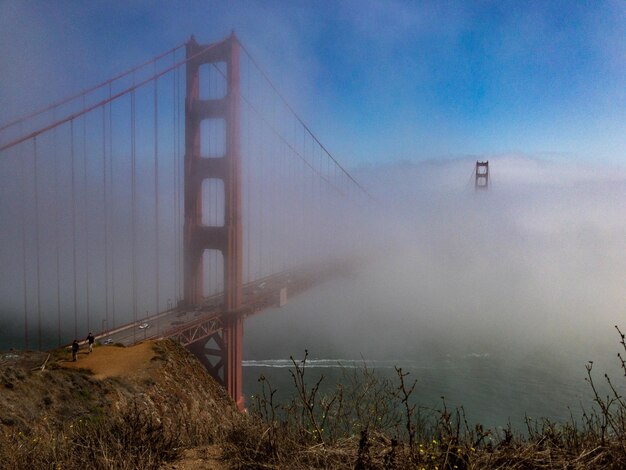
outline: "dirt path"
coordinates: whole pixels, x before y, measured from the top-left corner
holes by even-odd
[[[85,351],[79,352],[77,362],[67,361],[62,363],[63,367],[74,368],[84,368],[92,371],[96,379],[102,379],[110,377],[127,376],[131,376],[135,374],[139,371],[145,370],[150,361],[156,354],[153,349],[153,341],[147,341],[130,347],[104,346],[100,346],[94,347],[93,353],[89,354]]]
[[[80,351],[76,363],[69,360],[61,362],[62,367],[88,369],[93,373],[93,377],[99,380],[112,377],[131,377],[135,378],[145,375],[150,369],[151,359],[157,355],[153,349],[154,341],[146,341],[136,345],[128,347],[106,346],[96,346],[91,354],[88,354],[86,348]],[[168,463],[161,466],[161,470],[194,470],[198,469],[217,470],[225,468],[222,459],[222,448],[218,445],[209,445],[188,449],[184,449],[177,461]]]

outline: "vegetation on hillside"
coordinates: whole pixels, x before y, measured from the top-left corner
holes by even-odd
[[[587,363],[587,380],[594,393],[595,400],[587,411],[583,410],[582,419],[559,424],[548,420],[526,420],[526,433],[516,432],[509,426],[501,432],[495,432],[480,425],[469,425],[462,408],[450,410],[443,401],[439,410],[426,410],[418,407],[418,380],[410,381],[407,373],[396,367],[396,381],[385,380],[364,366],[359,370],[346,370],[342,382],[332,394],[320,395],[320,384],[323,378],[307,384],[307,354],[302,361],[293,361],[292,375],[295,394],[290,404],[279,404],[274,401],[276,391],[265,377],[260,378],[260,392],[253,403],[250,421],[230,435],[228,457],[232,465],[241,468],[259,468],[259,462],[263,462],[263,468],[291,468],[420,469],[450,470],[455,469],[621,469],[626,468],[626,401],[606,373],[605,377],[610,393],[606,396],[601,395],[592,376],[593,363]],[[617,354],[626,377],[625,335],[617,327],[623,352]]]
[[[595,397],[580,419],[562,423],[527,420],[525,433],[514,432],[510,427],[498,432],[468,423],[462,408],[449,410],[444,401],[437,411],[418,407],[419,383],[398,367],[394,379],[382,378],[369,368],[345,369],[342,382],[330,393],[322,393],[323,376],[310,382],[306,358],[292,361],[293,397],[289,403],[276,403],[276,391],[266,377],[259,378],[259,390],[246,414],[237,413],[233,403],[187,351],[168,340],[155,343],[150,366],[128,378],[96,380],[88,370],[68,370],[57,363],[67,353],[57,352],[42,371],[42,356],[24,354],[22,364],[0,365],[0,469],[56,469],[89,466],[96,469],[201,468],[299,469],[318,468],[375,469],[544,469],[553,468],[582,469],[626,469],[626,401],[615,384],[605,375],[607,394],[601,394],[592,376],[593,364],[587,364],[587,379]],[[207,456],[185,464],[185,449],[203,449]],[[617,356],[626,377],[626,340],[618,328],[622,352]]]
[[[224,390],[210,377],[193,355],[170,340],[152,343],[152,354],[141,369],[132,371],[126,376],[97,380],[88,369],[68,369],[62,365],[70,359],[67,351],[54,351],[42,371],[41,366],[47,354],[27,352],[10,354],[15,358],[5,364],[0,364],[0,469],[76,469],[88,466],[95,469],[157,469],[165,462],[175,460],[183,449],[220,442],[238,422],[244,420]],[[95,348],[95,355],[105,354],[103,348]]]

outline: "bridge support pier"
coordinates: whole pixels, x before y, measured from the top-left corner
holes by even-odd
[[[213,338],[212,346],[207,347],[207,343],[190,347],[196,353],[212,375],[225,386],[231,396],[242,409],[243,401],[241,380],[242,374],[241,368],[243,331],[241,312],[242,304],[242,282],[243,260],[241,214],[240,111],[240,81],[239,62],[240,46],[235,34],[225,40],[211,45],[199,45],[192,36],[186,46],[187,67],[186,72],[185,133],[184,284],[184,301],[189,306],[201,305],[203,301],[203,255],[205,250],[220,250],[223,256],[224,285],[223,328],[221,338]],[[202,181],[210,178],[222,180],[224,191],[224,224],[220,226],[207,226],[202,223]],[[223,119],[225,126],[225,152],[223,156],[208,158],[201,156],[200,123],[207,119]],[[226,93],[224,97],[208,99],[200,99],[200,65],[226,63]],[[221,358],[215,365],[207,359],[207,355]]]
[[[226,388],[229,394],[235,401],[239,409],[243,410],[245,406],[242,390],[242,354],[243,316],[234,312],[223,316],[223,328],[209,337],[186,346],[200,361],[211,375]]]
[[[224,383],[230,395],[235,401],[239,409],[243,410],[245,406],[242,387],[242,360],[243,318],[238,314],[228,314],[226,320],[226,324],[223,331],[225,342],[225,350],[226,352],[224,374]]]

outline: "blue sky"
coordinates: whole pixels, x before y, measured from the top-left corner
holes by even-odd
[[[200,1],[178,2],[122,1],[103,2],[51,1],[46,2],[1,0],[0,9],[0,120],[5,120],[93,84],[186,40],[192,32],[202,43],[220,39],[233,30],[260,61],[295,108],[323,142],[341,160],[352,167],[411,161],[453,158],[466,155],[487,156],[521,154],[540,158],[596,162],[626,167],[626,2],[620,0],[591,2],[573,1],[424,2],[402,1]]]

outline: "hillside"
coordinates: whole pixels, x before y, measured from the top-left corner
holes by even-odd
[[[145,342],[132,347],[100,346],[90,355],[80,352],[78,362],[71,362],[69,352],[58,351],[51,354],[31,352],[11,352],[0,355],[0,469],[71,468],[89,462],[96,462],[95,468],[158,468],[164,461],[178,462],[174,468],[197,468],[197,455],[206,455],[201,468],[223,468],[216,459],[221,454],[220,449],[210,447],[220,442],[244,419],[225,392],[205,371],[194,356],[174,343],[167,341]]]
[[[415,405],[414,384],[406,380],[408,375],[398,368],[398,383],[385,380],[366,368],[351,371],[334,394],[318,395],[318,383],[304,381],[306,359],[294,363],[295,400],[284,404],[274,403],[274,391],[264,376],[259,379],[260,393],[251,399],[251,413],[239,413],[229,396],[207,373],[195,357],[171,340],[145,342],[132,347],[98,346],[91,355],[82,352],[74,363],[65,349],[49,353],[11,351],[0,355],[0,469],[60,469],[89,467],[96,469],[147,469],[178,470],[240,468],[307,469],[311,468],[460,470],[467,469],[623,469],[626,464],[626,406],[620,396],[604,399],[597,395],[597,408],[590,406],[583,423],[553,423],[547,420],[529,422],[527,435],[516,434],[509,428],[500,433],[468,424],[462,409],[429,410],[427,417]]]

